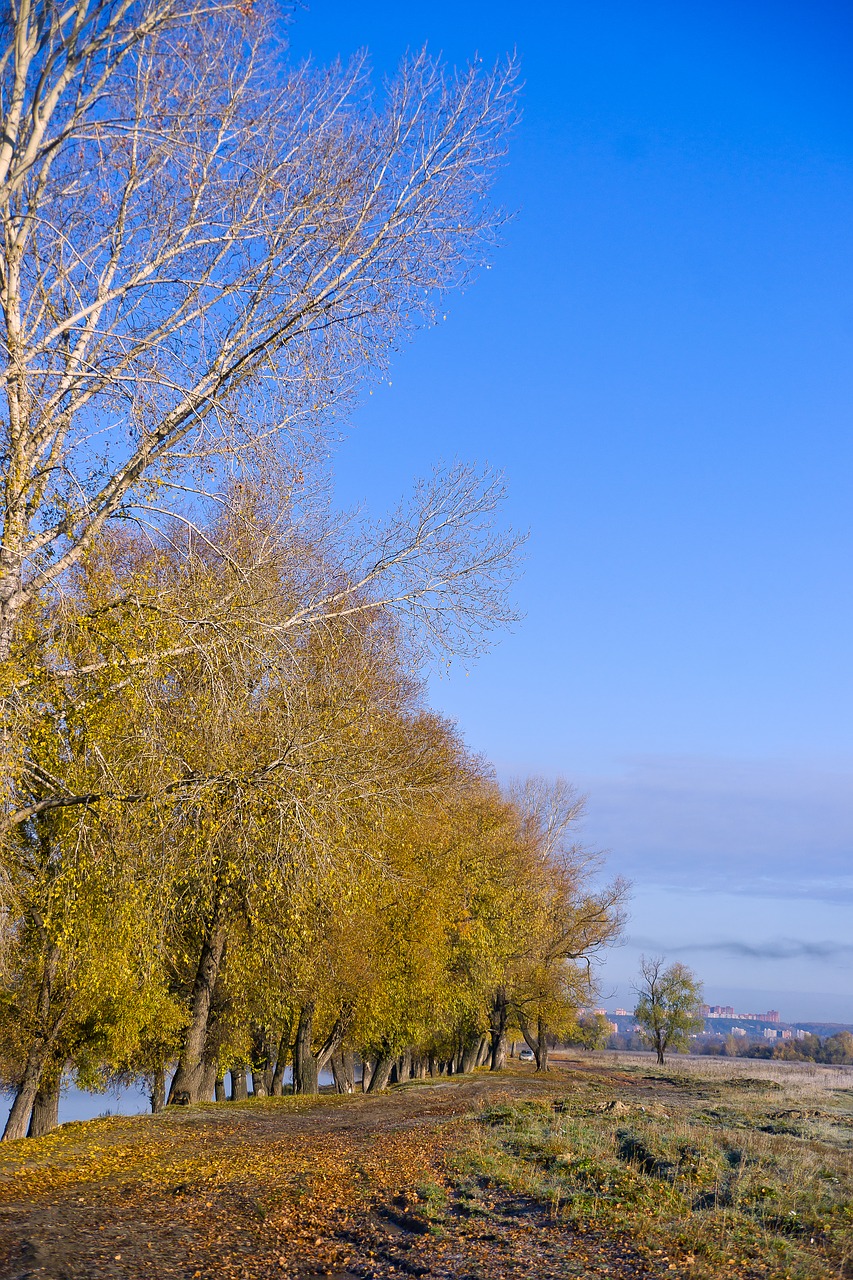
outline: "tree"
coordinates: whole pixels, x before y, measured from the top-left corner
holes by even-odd
[[[3,840],[0,903],[8,945],[0,983],[4,1039],[13,1056],[2,1074],[16,1092],[3,1136],[20,1137],[27,1133],[33,1104],[47,1086],[56,1098],[64,1064],[77,1056],[91,1080],[99,1067],[134,1054],[139,1036],[155,1021],[164,1035],[180,1021],[180,1011],[172,1009],[157,961],[164,899],[157,834],[137,808],[105,801],[97,811],[85,803],[39,810],[30,803],[40,782],[50,790],[85,796],[120,777],[129,791],[151,779],[138,728],[147,711],[143,687],[126,682],[120,693],[115,689],[109,662],[90,661],[114,644],[126,650],[135,637],[110,610],[99,620],[100,648],[88,626],[62,625],[48,606],[27,609],[27,701],[18,700],[18,739],[27,745],[18,768],[5,774],[6,799],[28,816],[11,827]],[[78,586],[77,603],[104,604],[102,560]],[[82,683],[67,674],[89,665],[95,668]]]
[[[593,994],[592,963],[595,956],[621,933],[627,885],[619,878],[600,889],[592,885],[602,859],[575,841],[574,832],[585,802],[563,777],[550,782],[534,777],[512,786],[510,794],[518,815],[520,836],[528,857],[527,882],[533,895],[521,937],[508,965],[507,979],[501,984],[525,1040],[535,1054],[538,1072],[548,1070],[549,1037],[568,1034],[576,1024],[576,1010]]]
[[[576,1028],[572,1032],[569,1038],[570,1043],[579,1045],[588,1050],[595,1050],[604,1048],[612,1032],[611,1024],[606,1015],[599,1013],[585,1013],[578,1016]]]
[[[372,95],[364,57],[326,69],[286,65],[280,36],[283,18],[274,5],[166,0],[24,0],[8,9],[0,27],[0,300],[2,484],[0,494],[0,659],[9,655],[22,608],[46,588],[55,591],[112,519],[133,517],[157,526],[174,514],[189,492],[209,492],[229,469],[265,466],[272,451],[291,460],[294,439],[315,433],[368,373],[381,369],[399,336],[430,316],[436,295],[465,281],[481,261],[499,220],[486,198],[515,110],[514,67],[450,74],[424,52],[407,58],[380,101]]]
[[[446,771],[434,757],[431,719],[416,706],[414,684],[402,676],[392,629],[381,615],[358,614],[309,630],[287,658],[274,646],[275,661],[264,658],[265,636],[257,635],[245,661],[237,665],[229,654],[208,655],[188,672],[176,711],[174,684],[170,689],[170,713],[164,724],[163,756],[177,727],[182,727],[182,754],[196,777],[210,779],[195,798],[188,794],[179,817],[183,828],[191,812],[197,838],[186,864],[192,902],[202,908],[194,930],[196,967],[192,982],[191,1015],[170,1096],[196,1100],[212,1091],[216,1058],[207,1051],[215,991],[235,925],[252,917],[256,900],[280,885],[279,913],[286,918],[295,897],[301,902],[300,946],[311,966],[302,965],[293,990],[298,1001],[296,1075],[301,1092],[316,1089],[316,1074],[339,1047],[346,1021],[340,1009],[331,1018],[334,1034],[320,1036],[319,1058],[314,1046],[324,1010],[305,975],[322,953],[324,898],[344,886],[346,850],[366,843],[365,830],[387,821],[388,812],[429,784],[424,777],[437,771],[433,786],[446,782]],[[341,982],[337,999],[349,1004]]]
[[[841,1064],[848,1065],[853,1063],[853,1033],[843,1030],[827,1038],[822,1042],[819,1061],[830,1064]]]
[[[684,1049],[688,1047],[690,1033],[698,1030],[704,1025],[698,1010],[702,995],[701,983],[688,967],[678,962],[666,966],[663,957],[645,957],[641,958],[641,981],[636,989],[639,999],[634,1014],[645,1038],[655,1050],[659,1064],[664,1065],[666,1051]]]

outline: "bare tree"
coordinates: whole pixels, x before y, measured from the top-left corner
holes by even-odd
[[[563,776],[550,779],[535,774],[522,779],[513,779],[508,791],[509,799],[518,811],[524,837],[534,849],[542,862],[559,861],[569,858],[573,862],[582,861],[594,861],[596,856],[584,852],[574,837],[575,828],[585,814],[587,796],[583,795]]]
[[[379,102],[371,92],[364,57],[326,69],[287,65],[282,56],[280,13],[262,5],[166,0],[20,0],[6,12],[0,48],[0,306],[2,310],[2,533],[0,537],[0,658],[8,655],[20,610],[38,593],[59,583],[111,518],[140,514],[155,523],[174,510],[179,494],[211,486],[226,467],[246,463],[321,422],[346,398],[367,369],[380,369],[398,335],[430,313],[436,294],[465,281],[491,239],[496,220],[485,199],[514,111],[514,67],[449,74],[423,52],[407,59]]]

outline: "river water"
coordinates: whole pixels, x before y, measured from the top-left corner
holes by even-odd
[[[63,1088],[59,1106],[59,1124],[88,1120],[110,1115],[134,1115],[150,1113],[150,1098],[144,1088],[136,1085],[110,1089],[101,1093],[94,1093],[82,1090],[68,1082]],[[0,1133],[5,1125],[10,1109],[12,1099],[10,1093],[1,1093],[0,1098]],[[332,1074],[325,1071],[320,1074],[319,1082],[322,1087],[332,1086],[333,1082]],[[285,1074],[285,1084],[291,1084],[291,1071],[289,1067]],[[230,1092],[230,1077],[226,1072],[226,1087]]]

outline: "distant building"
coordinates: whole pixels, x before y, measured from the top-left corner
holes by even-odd
[[[747,1037],[747,1032],[744,1028],[737,1026],[733,1026],[731,1030],[731,1034],[736,1037]]]
[[[775,1023],[779,1023],[780,1017],[778,1010],[770,1010],[764,1013],[736,1013],[732,1006],[713,1005],[715,1006],[701,1005],[698,1010],[701,1017],[708,1018],[736,1018],[743,1021],[751,1021]]]
[[[768,1040],[775,1040],[779,1033],[775,1029],[769,1028],[765,1028],[763,1034],[764,1038]]]
[[[614,1010],[614,1016],[629,1016],[628,1010],[622,1008],[618,1008]]]
[[[788,1040],[792,1038],[793,1034],[791,1030],[782,1030],[780,1034],[783,1040]]]

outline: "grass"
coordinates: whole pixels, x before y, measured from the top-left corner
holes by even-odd
[[[551,1214],[578,1233],[593,1232],[628,1238],[660,1269],[694,1277],[739,1275],[777,1280],[818,1280],[853,1276],[853,1094],[851,1074],[775,1063],[776,1071],[722,1071],[713,1059],[707,1071],[691,1066],[651,1070],[646,1063],[621,1063],[619,1072],[592,1078],[577,1072],[565,1096],[494,1104],[483,1110],[475,1136],[456,1160],[456,1175],[462,1188],[489,1184],[548,1204]]]
[[[413,1198],[418,1207],[421,1214],[430,1225],[433,1230],[439,1229],[445,1220],[448,1200],[448,1195],[446,1187],[434,1181],[420,1182],[415,1189]]]

